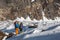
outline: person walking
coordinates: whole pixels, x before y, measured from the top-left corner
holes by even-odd
[[[20,32],[22,32],[23,27],[23,23],[21,21],[19,28]]]
[[[15,28],[15,32],[17,36],[19,32],[19,28],[20,24],[19,26],[18,21],[16,21],[14,22]]]

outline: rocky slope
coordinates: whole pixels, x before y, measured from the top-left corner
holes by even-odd
[[[38,20],[42,19],[42,11],[43,11],[46,17],[46,18],[50,19],[54,19],[56,17],[60,17],[60,0],[0,0],[0,20],[14,19],[18,16],[18,17],[22,17],[21,16],[25,18],[28,16],[30,16],[31,20],[32,19],[34,18]]]

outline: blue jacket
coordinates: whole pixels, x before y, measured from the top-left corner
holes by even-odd
[[[20,25],[19,24],[15,24],[15,28],[19,28]]]

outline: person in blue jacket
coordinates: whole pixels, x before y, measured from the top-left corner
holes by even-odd
[[[17,36],[19,32],[19,26],[20,26],[18,22],[19,21],[15,21],[14,23],[15,27],[15,32]]]

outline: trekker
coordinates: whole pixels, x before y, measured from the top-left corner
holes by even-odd
[[[21,22],[19,27],[20,31],[21,32],[22,32],[23,24],[22,22]]]
[[[15,28],[15,32],[17,36],[19,32],[19,26],[18,21],[16,21],[14,22]]]

